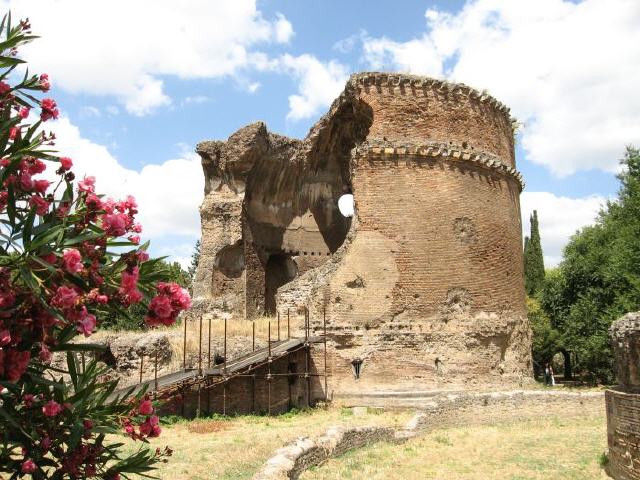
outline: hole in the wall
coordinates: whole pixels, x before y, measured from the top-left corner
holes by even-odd
[[[275,315],[276,311],[276,295],[279,288],[292,280],[297,276],[298,270],[296,262],[288,256],[281,254],[275,254],[270,256],[265,267],[265,313],[268,315]]]
[[[354,214],[354,198],[352,194],[348,193],[342,195],[338,200],[338,207],[341,214],[345,217],[352,217]]]
[[[215,265],[221,273],[222,272],[226,277],[236,278],[241,275],[245,267],[244,251],[242,241],[239,241],[234,244],[223,247],[217,254],[215,258]]]
[[[361,374],[362,368],[363,360],[359,358],[355,358],[357,359],[352,360],[351,365],[352,365],[352,369],[355,379],[359,379]]]

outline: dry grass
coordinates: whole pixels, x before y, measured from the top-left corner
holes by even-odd
[[[489,426],[463,427],[438,430],[400,445],[380,443],[352,452],[305,473],[301,478],[305,480],[331,480],[336,479],[365,480],[392,479],[413,480],[433,479],[462,480],[511,479],[515,480],[566,479],[584,480],[608,478],[598,463],[599,456],[606,450],[606,425],[604,416],[599,414],[568,419],[556,416],[544,417],[535,420],[504,422]]]
[[[173,457],[156,474],[160,479],[183,480],[197,480],[212,479],[233,480],[250,479],[253,475],[277,448],[301,436],[313,436],[322,434],[330,427],[336,425],[384,425],[401,426],[413,415],[409,412],[401,412],[380,414],[373,411],[361,416],[353,416],[350,410],[331,408],[327,410],[314,410],[293,414],[287,414],[277,417],[243,416],[226,420],[214,419],[214,424],[225,424],[221,431],[216,431],[194,435],[193,428],[206,430],[212,421],[206,420],[187,422],[165,427],[160,438],[152,440],[152,446],[163,447],[168,444],[174,451]],[[134,449],[136,445],[128,441],[129,448]]]

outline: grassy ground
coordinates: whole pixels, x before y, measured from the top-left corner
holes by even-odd
[[[168,463],[156,474],[160,479],[181,480],[217,479],[230,480],[249,479],[272,454],[276,449],[301,436],[314,436],[322,434],[330,427],[336,425],[379,425],[402,426],[412,417],[412,412],[387,412],[383,414],[372,411],[361,416],[354,416],[351,410],[333,408],[326,410],[315,410],[276,417],[244,416],[228,419],[201,420],[181,423],[164,427],[161,437],[152,441],[152,445],[163,448],[167,444],[175,451]],[[136,445],[130,443],[128,447],[133,449]]]
[[[606,425],[604,416],[600,414],[567,419],[555,416],[526,421],[501,422],[491,426],[482,426],[442,429],[412,440],[403,445],[380,443],[352,452],[305,473],[301,478],[307,480],[349,479],[354,480],[400,479],[407,480],[440,479],[444,480],[499,479],[511,480],[566,479],[582,480],[607,478],[599,464],[600,455],[606,450]]]

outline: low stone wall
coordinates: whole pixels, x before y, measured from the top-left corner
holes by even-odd
[[[542,390],[544,391],[521,391],[466,394],[453,394],[434,398],[425,402],[418,413],[403,428],[398,430],[388,427],[375,427],[331,428],[322,436],[315,439],[301,438],[275,452],[254,477],[254,480],[274,480],[297,479],[302,472],[331,458],[341,455],[347,451],[380,441],[401,442],[425,432],[438,428],[463,424],[478,424],[495,422],[506,417],[506,412],[510,413],[509,418],[530,418],[542,415],[554,406],[566,407],[567,415],[578,416],[601,410],[603,405],[603,392],[589,392],[581,393]]]

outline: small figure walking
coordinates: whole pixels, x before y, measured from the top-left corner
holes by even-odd
[[[547,363],[545,364],[544,373],[544,383],[545,385],[549,385],[550,383],[550,367],[549,363]]]

